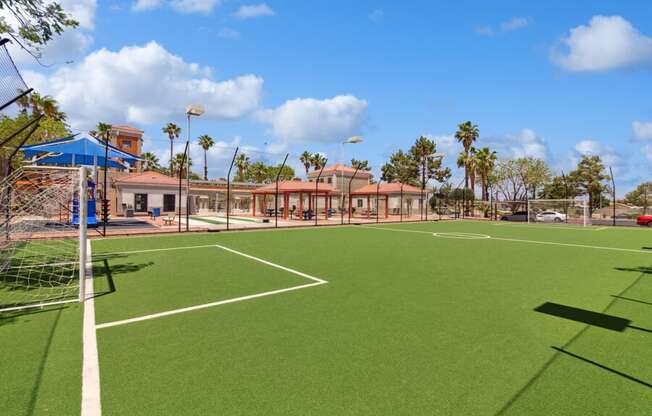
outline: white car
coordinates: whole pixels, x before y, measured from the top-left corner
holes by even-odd
[[[566,214],[561,213],[554,211],[544,211],[536,214],[536,222],[553,222],[557,223],[566,222]]]

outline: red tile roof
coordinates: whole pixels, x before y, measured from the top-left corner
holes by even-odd
[[[167,186],[178,186],[179,183],[178,178],[173,178],[154,171],[147,171],[140,173],[133,173],[119,178],[114,181],[118,184],[131,184]],[[182,185],[185,189],[185,180],[182,181]]]
[[[110,130],[119,130],[126,133],[137,134],[141,135],[145,132],[144,131],[127,125],[112,125]]]
[[[279,192],[310,192],[314,193],[316,188],[316,182],[311,182],[296,180],[290,181],[279,181]],[[253,191],[253,193],[276,193],[276,187],[275,182],[261,187]],[[319,193],[329,193],[333,191],[333,189],[330,184],[319,183],[318,189]]]
[[[328,166],[324,168],[323,173],[324,174],[343,173],[352,175],[356,169],[339,163],[334,165]],[[371,172],[362,170],[358,170],[356,177],[365,178],[372,176]],[[308,176],[313,176],[319,173],[319,170],[315,171],[311,171]]]
[[[382,183],[378,189],[378,184],[370,184],[360,188],[352,192],[352,195],[361,195],[376,194],[377,192],[381,194],[393,194],[401,192],[401,183]],[[403,184],[403,193],[416,194],[421,194],[421,189],[417,187],[407,184]]]

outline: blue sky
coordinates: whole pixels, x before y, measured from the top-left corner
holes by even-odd
[[[652,173],[652,107],[650,83],[652,72],[652,8],[644,1],[537,2],[429,1],[277,1],[255,2],[203,0],[63,1],[83,24],[44,52],[44,60],[55,65],[45,69],[18,55],[17,59],[29,83],[59,99],[75,130],[85,130],[100,121],[138,126],[146,131],[145,147],[167,160],[168,144],[159,128],[170,120],[185,128],[184,105],[195,102],[206,105],[207,115],[193,122],[192,135],[208,134],[221,143],[210,153],[211,176],[223,176],[230,149],[237,144],[270,161],[289,151],[294,167],[302,150],[324,152],[333,162],[354,157],[366,159],[377,169],[397,147],[407,148],[420,134],[433,137],[452,162],[460,149],[451,139],[457,124],[468,119],[480,125],[480,145],[492,145],[502,158],[529,155],[545,158],[555,169],[570,170],[580,154],[599,154],[615,169],[620,191],[625,191]],[[363,134],[365,142],[343,149],[338,143],[352,134]],[[195,171],[201,172],[201,153],[194,149]]]

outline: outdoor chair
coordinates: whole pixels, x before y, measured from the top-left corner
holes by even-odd
[[[167,217],[163,218],[164,225],[172,225],[176,218],[176,213],[174,216],[170,216],[168,215]]]

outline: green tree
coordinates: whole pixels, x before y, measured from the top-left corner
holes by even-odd
[[[413,157],[409,154],[400,149],[391,155],[389,161],[381,167],[381,179],[387,182],[398,182],[406,184],[417,185],[419,182],[419,175],[418,166]]]
[[[158,157],[153,153],[151,152],[143,152],[140,156],[143,160],[145,164],[146,168],[146,170],[152,170],[157,171],[160,169]]]
[[[308,175],[310,167],[312,166],[313,157],[312,153],[308,151],[304,151],[301,155],[300,157],[300,161],[304,166],[306,175]]]
[[[237,170],[236,176],[234,180],[236,181],[243,182],[247,180],[247,173],[250,161],[248,156],[243,153],[239,153],[236,157],[234,164]]]
[[[570,173],[569,176],[579,189],[582,195],[588,195],[589,208],[590,214],[599,206],[601,197],[608,189],[606,181],[611,177],[605,173],[605,168],[599,156],[582,156],[575,170]],[[607,197],[602,198],[607,200]]]
[[[652,181],[648,181],[640,184],[633,190],[629,192],[625,195],[624,202],[629,205],[632,205],[640,207],[644,207],[645,212],[652,201]]]
[[[254,183],[266,183],[268,179],[269,175],[269,171],[267,166],[262,162],[258,161],[258,162],[251,163],[248,167],[247,177]]]
[[[322,154],[318,153],[314,153],[311,158],[311,162],[314,169],[316,171],[320,170],[325,164],[326,163],[326,159]]]
[[[267,177],[267,181],[271,183],[276,181],[277,174],[279,177],[279,181],[292,180],[295,176],[295,172],[293,168],[287,165],[283,166],[279,175],[279,170],[281,167],[281,165],[277,165],[275,166],[268,166],[267,169],[268,174]]]
[[[471,149],[474,142],[478,139],[479,135],[479,131],[478,126],[474,124],[470,121],[466,121],[458,125],[458,129],[455,134],[456,140],[463,145],[464,151],[467,161]],[[469,188],[469,174],[468,165],[465,165],[465,188]]]
[[[187,171],[189,166],[192,166],[192,158],[188,157],[188,161],[184,157],[184,153],[176,153],[172,159],[171,168],[171,176],[175,177],[180,174],[182,178],[187,178]],[[191,173],[191,177],[193,176]]]
[[[537,190],[542,190],[545,184],[550,182],[552,174],[550,169],[546,163],[541,159],[530,157],[525,158],[520,158],[516,159],[524,183],[527,189],[531,194],[532,199],[537,199]]]
[[[543,189],[539,196],[545,199],[572,199],[578,196],[579,192],[576,185],[572,179],[565,175],[559,175],[553,177],[548,183],[544,184]]]
[[[58,3],[45,0],[0,0],[0,11],[4,11],[6,15],[12,16],[14,18],[0,17],[0,34],[5,34],[10,37],[37,60],[41,55],[41,49],[56,36],[61,35],[66,28],[76,28],[79,23],[63,10],[62,6]]]
[[[494,169],[497,159],[497,155],[495,151],[491,151],[489,147],[484,147],[476,152],[476,170],[481,182],[482,194],[482,201],[489,201],[489,181]]]
[[[355,169],[357,168],[361,171],[370,171],[372,167],[369,167],[369,161],[367,160],[363,160],[351,159],[351,167]]]
[[[421,135],[415,142],[413,146],[409,149],[409,154],[413,159],[417,166],[417,170],[420,175],[420,182],[422,189],[425,189],[428,180],[433,179],[441,183],[446,181],[451,176],[451,172],[449,168],[442,168],[443,158],[433,156],[437,150],[435,141]]]
[[[210,136],[206,135],[201,135],[198,139],[199,144],[202,148],[204,151],[204,180],[208,180],[207,151],[214,145],[214,141],[213,140]]]
[[[162,132],[167,134],[170,141],[170,159],[169,168],[171,176],[174,176],[173,161],[174,150],[173,149],[173,144],[174,140],[180,138],[181,128],[173,123],[169,123],[162,128]]]

